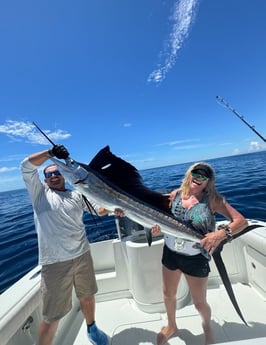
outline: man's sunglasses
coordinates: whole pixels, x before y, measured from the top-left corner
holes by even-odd
[[[192,172],[191,174],[193,178],[199,178],[203,181],[208,181],[209,179],[209,178],[203,175],[198,173],[194,173]]]
[[[50,172],[45,172],[44,174],[45,178],[49,178],[53,175],[57,176],[61,176],[61,173],[57,170]]]

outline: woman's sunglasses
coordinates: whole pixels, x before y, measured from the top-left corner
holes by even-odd
[[[193,178],[199,178],[203,181],[208,181],[209,179],[209,178],[203,175],[198,173],[194,173],[192,172],[191,174]]]
[[[57,170],[50,172],[45,172],[44,174],[45,178],[50,178],[52,175],[59,176],[62,174]]]

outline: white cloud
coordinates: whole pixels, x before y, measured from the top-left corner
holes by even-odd
[[[233,154],[235,155],[240,154],[240,149],[236,148],[233,150]]]
[[[180,144],[186,143],[188,142],[192,142],[199,141],[199,139],[186,139],[182,140],[175,140],[167,142],[157,144],[154,146],[174,146]]]
[[[125,128],[130,127],[133,125],[130,123],[125,123],[124,122],[123,127],[127,127]]]
[[[9,155],[4,157],[0,157],[0,163],[3,162],[15,161],[22,160],[25,156],[27,154],[19,154],[15,155]]]
[[[13,171],[18,170],[20,169],[17,167],[0,167],[0,173],[4,173]]]
[[[164,49],[160,53],[164,60],[157,64],[157,68],[153,71],[152,71],[148,77],[148,82],[153,82],[158,84],[162,82],[165,78],[170,69],[174,66],[177,56],[178,51],[180,50],[184,41],[187,37],[192,23],[194,19],[196,11],[196,7],[199,0],[180,0],[175,3],[172,17],[171,18],[173,22],[172,29],[170,33],[169,37],[164,43]]]
[[[25,138],[28,142],[38,144],[47,145],[47,140],[36,128],[32,123],[28,122],[8,120],[2,125],[0,125],[0,133],[5,134],[9,137],[10,140],[15,141],[20,141]],[[59,129],[53,132],[49,130],[42,131],[53,141],[57,142],[58,140],[65,139],[72,135],[62,130]]]
[[[186,145],[178,146],[174,147],[174,150],[188,150],[202,148],[207,147],[212,145],[210,144],[189,144],[191,145]]]
[[[262,149],[262,147],[259,142],[255,141],[251,141],[250,144],[249,149],[247,149],[251,152],[254,151],[258,151]]]

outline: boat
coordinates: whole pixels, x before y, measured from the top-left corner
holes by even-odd
[[[156,344],[156,335],[166,323],[166,315],[163,300],[161,270],[161,258],[164,241],[162,236],[154,237],[151,246],[148,246],[145,235],[145,229],[131,229],[130,221],[127,229],[121,227],[120,220],[115,219],[119,238],[92,243],[91,248],[99,290],[96,296],[96,315],[97,325],[106,332],[112,345]],[[212,310],[212,325],[216,344],[225,345],[266,345],[266,222],[252,219],[248,219],[249,225],[256,224],[256,228],[225,245],[222,252],[222,256],[238,303],[247,325],[243,323],[231,303],[213,260],[210,261],[211,271],[208,282],[207,298]],[[37,344],[37,331],[41,317],[40,266],[37,266],[12,286],[0,295],[0,333],[1,345],[30,345]],[[179,330],[177,336],[169,339],[166,345],[179,345],[184,344],[195,345],[204,344],[204,338],[200,318],[193,305],[185,279],[183,277],[178,288],[176,317]],[[61,321],[54,340],[53,345],[81,345],[90,344],[86,334],[86,325],[77,300],[73,292],[73,308]],[[218,221],[217,226],[222,222]]]

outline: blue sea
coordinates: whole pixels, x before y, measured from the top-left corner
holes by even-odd
[[[33,219],[33,214],[31,204],[26,189],[10,191],[0,193],[0,294],[13,284],[34,267],[37,265],[38,255],[38,250],[37,239]],[[216,184],[219,192],[225,196],[227,200],[247,218],[252,218],[260,220],[266,220],[266,151],[214,159],[206,161],[212,165],[216,172]],[[144,170],[140,171],[145,185],[152,189],[164,192],[168,192],[179,186],[185,172],[192,163],[185,163],[164,167]],[[90,242],[100,241],[118,237],[115,224],[115,220],[113,216],[96,217],[85,213],[84,220],[86,226],[87,236]]]

